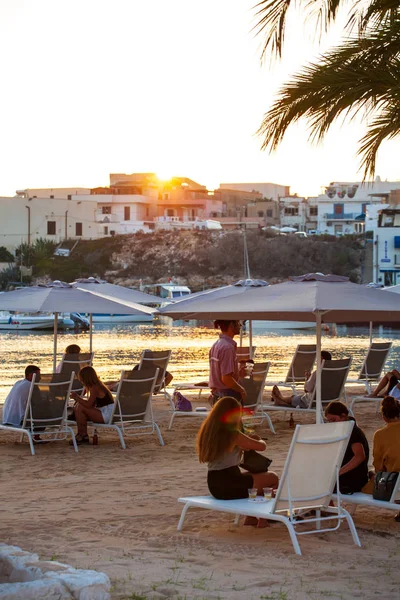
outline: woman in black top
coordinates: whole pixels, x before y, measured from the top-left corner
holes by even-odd
[[[74,413],[77,424],[78,432],[75,439],[77,444],[89,443],[89,438],[87,432],[87,422],[91,421],[95,423],[108,423],[112,415],[114,404],[113,398],[111,392],[99,378],[93,367],[88,366],[82,368],[78,375],[79,381],[84,385],[87,395],[87,399],[80,396],[75,392],[71,392],[70,397],[75,400]]]
[[[351,494],[356,492],[360,492],[363,487],[368,481],[369,444],[364,433],[355,422],[339,473],[339,485],[341,494]],[[349,416],[348,408],[342,402],[336,401],[332,401],[325,410],[325,417],[328,422],[337,422],[351,420],[355,420]]]

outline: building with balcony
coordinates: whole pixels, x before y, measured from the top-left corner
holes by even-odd
[[[291,227],[299,231],[306,231],[307,205],[305,197],[300,197],[296,195],[292,195],[290,196],[286,196],[281,198],[279,203],[280,207],[280,227]]]
[[[364,232],[367,207],[387,203],[392,192],[400,188],[400,182],[382,182],[379,177],[374,182],[368,183],[331,183],[318,198],[318,232],[336,235],[355,234]]]
[[[387,205],[378,211],[376,224],[373,230],[373,282],[387,286],[400,284],[400,206],[391,205]]]

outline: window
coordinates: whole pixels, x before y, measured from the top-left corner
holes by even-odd
[[[102,209],[102,214],[111,214],[111,206],[103,206]]]
[[[309,213],[310,216],[318,216],[318,207],[316,206],[310,206]]]
[[[173,217],[174,215],[174,209],[167,209],[167,211],[166,212],[168,217]]]
[[[273,213],[272,209],[267,209],[266,211],[266,215],[267,217],[271,217],[271,218],[273,217]]]
[[[83,234],[83,228],[82,223],[76,222],[75,225],[75,236],[82,236]]]
[[[299,212],[299,211],[298,207],[285,207],[284,212],[285,215],[288,216],[298,216]]]
[[[56,235],[56,222],[54,221],[48,221],[47,224],[47,235]]]
[[[258,217],[262,218],[264,216],[264,212],[262,211],[258,211]]]
[[[344,204],[342,203],[340,204],[334,204],[334,214],[337,215],[343,215],[344,213]]]
[[[363,203],[361,209],[361,214],[366,214],[366,208],[368,204],[369,203]]]
[[[54,195],[50,195],[50,199],[54,199]]]
[[[72,199],[72,195],[68,194],[70,195],[67,195],[67,200],[71,200]]]
[[[364,232],[364,223],[362,222],[357,222],[355,223],[354,224],[354,231],[359,234]]]
[[[125,206],[124,209],[124,219],[125,221],[129,221],[130,219],[130,206]]]
[[[108,226],[104,226],[104,235],[108,235],[109,230]]]

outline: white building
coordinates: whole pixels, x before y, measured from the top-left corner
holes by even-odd
[[[257,192],[261,193],[263,198],[278,201],[282,198],[290,195],[290,186],[282,185],[273,183],[263,182],[253,183],[248,182],[244,183],[221,183],[219,188],[224,189],[252,192]]]
[[[286,196],[281,198],[279,203],[280,205],[280,227],[290,227],[294,228],[298,231],[306,231],[306,217],[307,211],[306,209],[307,205],[304,197],[300,197],[296,196]]]
[[[394,205],[392,206],[386,205],[379,213],[376,225],[373,229],[373,281],[387,286],[400,284],[400,205]]]
[[[325,192],[318,197],[318,232],[339,235],[358,233],[363,233],[365,226],[365,218],[367,206],[372,205],[380,205],[387,202],[390,194],[392,190],[400,189],[400,182],[381,182],[378,176],[375,182],[366,184],[360,183],[342,182],[332,183],[326,187]]]
[[[11,253],[22,243],[33,243],[36,239],[43,238],[59,243],[66,239],[93,239],[98,237],[95,213],[97,206],[97,200],[95,196],[85,195],[85,202],[76,199],[41,197],[25,197],[18,195],[14,197],[0,197],[0,246],[5,246]]]

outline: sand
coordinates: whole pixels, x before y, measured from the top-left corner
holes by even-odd
[[[31,456],[26,442],[20,444],[15,434],[0,432],[1,472],[1,541],[37,552],[45,559],[59,560],[78,568],[98,569],[112,578],[112,599],[156,598],[300,600],[326,598],[376,598],[383,599],[397,597],[399,588],[400,524],[393,522],[394,512],[358,508],[354,518],[363,548],[356,548],[345,524],[337,532],[301,537],[302,557],[295,556],[285,527],[275,524],[263,530],[240,526],[234,528],[231,516],[192,509],[188,514],[183,532],[176,529],[182,506],[176,500],[181,495],[207,494],[206,468],[198,464],[194,449],[198,420],[177,420],[172,432],[167,432],[168,406],[164,399],[158,398],[154,402],[156,418],[162,429],[166,446],[161,449],[155,435],[130,440],[125,451],[121,449],[115,435],[101,432],[98,446],[81,446],[77,455],[65,441],[38,447],[36,457]],[[268,438],[268,456],[274,460],[271,469],[281,473],[292,433],[287,421],[280,412],[272,416],[278,433],[274,437],[264,425],[257,428],[258,434]],[[357,409],[358,420],[371,442],[373,433],[382,424],[372,405]],[[296,422],[312,422],[312,415],[300,415]]]

